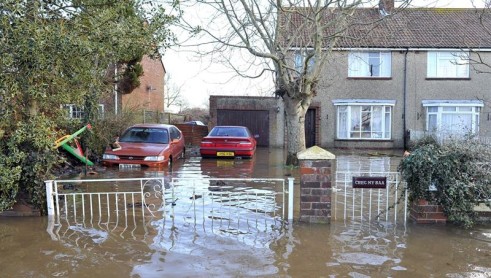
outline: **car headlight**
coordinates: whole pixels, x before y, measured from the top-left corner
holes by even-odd
[[[164,156],[149,156],[145,157],[144,161],[162,161],[164,160]]]
[[[103,154],[103,159],[106,160],[119,160],[119,157],[115,155],[111,154]]]

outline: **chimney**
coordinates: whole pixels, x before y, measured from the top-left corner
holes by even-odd
[[[389,14],[393,11],[394,7],[394,0],[379,0],[379,11],[383,14]]]

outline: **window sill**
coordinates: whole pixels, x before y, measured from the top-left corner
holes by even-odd
[[[392,80],[392,77],[347,77],[348,80]]]
[[[369,138],[365,139],[361,138],[357,138],[355,139],[335,139],[335,141],[348,142],[352,142],[356,141],[357,142],[393,142],[393,139],[383,139]]]
[[[469,81],[472,79],[470,78],[455,78],[441,77],[443,78],[435,77],[428,77],[424,79],[428,81],[460,81]]]

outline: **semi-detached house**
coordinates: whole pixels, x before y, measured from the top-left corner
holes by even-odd
[[[333,148],[404,148],[410,139],[425,132],[432,132],[442,136],[472,134],[482,137],[491,137],[491,15],[487,10],[435,8],[394,9],[394,1],[385,1],[385,8],[358,8],[352,17],[360,23],[351,25],[347,35],[339,40],[317,86],[317,94],[306,116],[307,136],[313,135],[312,144]],[[290,49],[295,63],[302,63],[305,46]],[[367,25],[363,22],[378,22],[374,25]]]
[[[305,117],[307,147],[316,145],[327,148],[405,148],[411,139],[418,138],[424,133],[432,133],[443,137],[473,134],[482,138],[491,138],[491,10],[472,9],[426,8],[394,9],[394,0],[383,0],[384,7],[356,9],[346,34],[339,38],[323,71],[321,78],[316,87],[316,95]],[[246,125],[256,134],[260,134],[261,146],[283,147],[286,140],[283,107],[280,99],[259,97],[211,96],[210,101],[211,124],[233,124]],[[293,67],[299,66],[310,47],[301,43],[289,45]],[[304,20],[302,8],[288,8],[287,13],[291,22]],[[301,33],[287,26],[281,26],[281,32],[292,31],[291,38]]]

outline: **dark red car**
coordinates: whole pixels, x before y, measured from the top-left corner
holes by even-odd
[[[180,157],[184,157],[185,151],[185,146],[184,137],[179,129],[173,125],[155,124],[139,124],[130,127],[120,136],[118,140],[106,149],[103,155],[103,164],[109,166],[115,165],[128,166],[141,165],[151,167],[159,167],[167,165]]]
[[[202,157],[240,157],[251,158],[254,156],[256,149],[256,142],[255,138],[248,129],[247,127],[241,126],[215,126],[207,136],[202,139],[200,146],[200,153]]]

